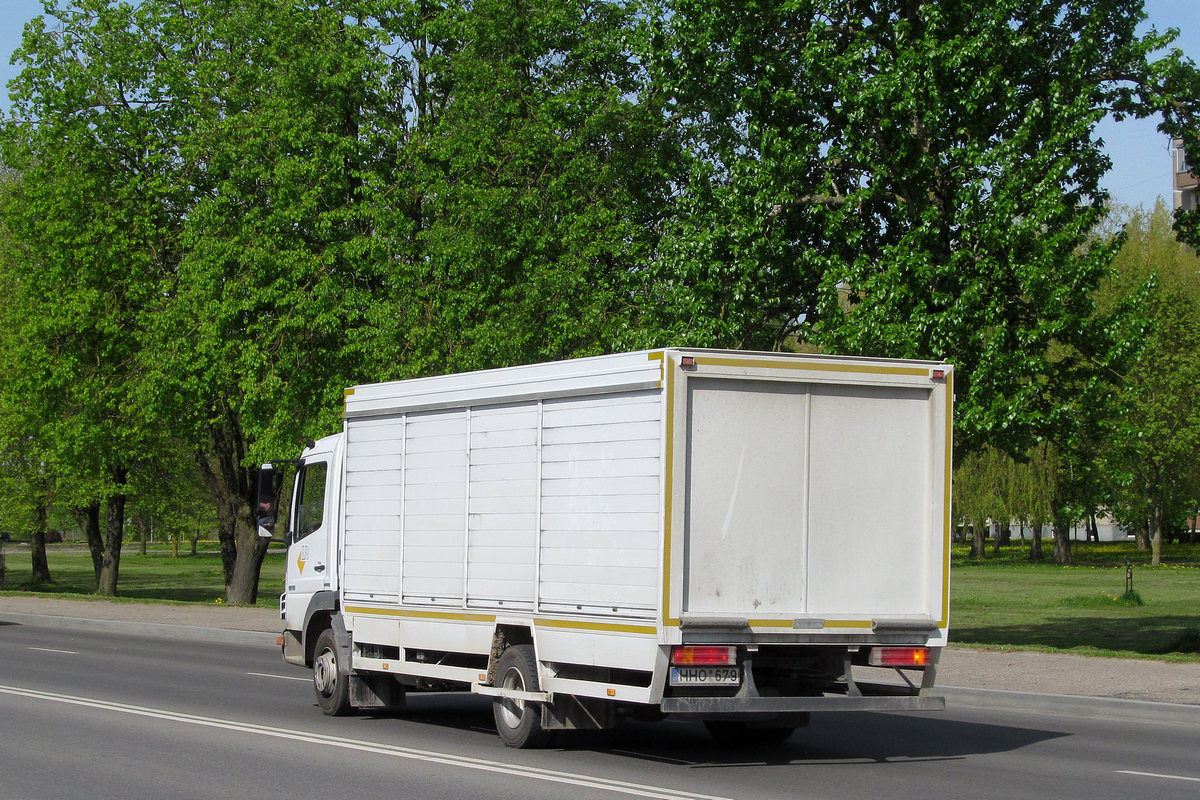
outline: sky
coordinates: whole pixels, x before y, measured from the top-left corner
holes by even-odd
[[[1168,138],[1157,132],[1153,121],[1125,120],[1119,123],[1109,119],[1102,123],[1098,131],[1113,162],[1113,168],[1104,182],[1114,201],[1121,204],[1150,208],[1161,197],[1169,204],[1171,199],[1172,169]],[[1144,0],[1148,18],[1142,28],[1156,27],[1160,32],[1172,27],[1179,28],[1180,34],[1174,45],[1195,62],[1200,63],[1200,0]],[[18,72],[9,62],[9,57],[19,44],[24,23],[42,12],[41,0],[0,0],[0,86],[4,86]],[[0,110],[8,110],[8,96],[5,88],[0,94]]]

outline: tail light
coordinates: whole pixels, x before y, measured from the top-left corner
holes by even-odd
[[[736,647],[730,646],[674,646],[671,653],[671,664],[677,666],[721,666],[736,665]]]
[[[923,668],[930,665],[931,661],[929,648],[923,647],[876,647],[871,650],[868,661],[871,666],[882,667],[909,668]]]

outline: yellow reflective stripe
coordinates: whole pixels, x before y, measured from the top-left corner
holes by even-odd
[[[475,622],[495,623],[496,615],[457,612],[446,612],[399,608],[379,608],[359,606],[347,606],[344,610],[348,613],[381,616]],[[539,627],[567,629],[606,631],[652,635],[657,635],[658,630],[655,626],[534,618],[534,625]]]
[[[670,573],[672,558],[672,532],[674,499],[673,490],[673,479],[674,465],[673,460],[675,424],[674,416],[675,396],[675,368],[670,362],[664,362],[666,376],[666,417],[665,450],[663,559],[662,590],[662,603],[663,625],[678,627],[680,620],[669,616],[670,608]]]
[[[953,387],[953,370],[947,370],[945,378],[946,408],[944,499],[944,554],[941,619],[938,624],[939,629],[947,629],[949,620],[951,551],[952,533],[951,505],[952,483],[953,409],[954,394]]]
[[[696,356],[696,366],[746,367],[768,369],[783,369],[885,375],[900,375],[926,377],[930,376],[930,367],[875,366],[802,360],[796,361],[789,359],[775,360]]]
[[[347,606],[345,609],[346,613],[351,613],[395,617],[404,617],[422,619],[437,619],[476,622],[483,622],[494,623],[496,619],[495,615],[432,611],[398,608],[377,608],[357,606]]]
[[[821,623],[821,629],[850,629],[873,628],[873,621],[869,620],[826,620]],[[748,621],[749,626],[753,628],[781,628],[794,629],[794,619],[762,619]]]
[[[644,635],[657,635],[658,629],[654,626],[578,621],[535,618],[534,623],[537,627],[599,631],[604,631],[639,634]]]

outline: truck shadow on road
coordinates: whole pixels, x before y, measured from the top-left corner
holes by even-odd
[[[777,745],[733,747],[712,742],[701,724],[669,721],[656,725],[631,725],[603,735],[609,738],[600,748],[632,757],[654,759],[701,768],[778,765],[802,763],[875,763],[952,760],[980,755],[1010,752],[1067,735],[1058,731],[974,723],[923,716],[856,712],[832,714],[814,714],[810,726],[796,731],[786,742]]]
[[[1010,752],[1069,735],[1063,731],[967,722],[928,715],[849,712],[813,715],[810,727],[797,730],[784,744],[733,746],[713,742],[700,722],[670,719],[654,723],[627,721],[611,731],[566,731],[557,735],[552,748],[567,750],[590,750],[685,767],[706,768],[822,763],[853,763],[954,760],[972,756]],[[410,695],[407,709],[376,715],[376,719],[457,729],[494,737],[495,731],[489,702],[483,698],[458,695]]]

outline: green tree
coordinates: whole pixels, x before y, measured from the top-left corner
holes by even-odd
[[[1045,524],[1053,518],[1052,501],[1056,488],[1055,484],[1060,473],[1058,453],[1050,442],[1042,442],[1025,453],[1023,460],[1015,462],[1012,485],[1012,506],[1015,516],[1023,526],[1031,529],[1029,560],[1036,563],[1043,560],[1042,535]]]
[[[1125,242],[1113,263],[1117,273],[1105,288],[1108,303],[1134,298],[1142,325],[1134,333],[1140,345],[1136,362],[1122,375],[1117,396],[1118,408],[1110,426],[1106,465],[1114,477],[1113,505],[1118,519],[1139,533],[1139,544],[1152,548],[1152,563],[1159,564],[1164,525],[1180,522],[1200,498],[1200,469],[1195,456],[1200,446],[1200,259],[1194,250],[1176,240],[1170,213],[1161,200],[1152,211],[1133,211],[1125,227]]]
[[[956,515],[972,528],[973,535],[971,557],[978,559],[986,556],[985,537],[992,521],[1005,528],[1015,516],[1012,502],[1013,461],[1008,455],[993,448],[968,454],[954,471],[954,505]]]
[[[39,456],[37,441],[29,430],[29,409],[10,383],[0,384],[0,530],[7,532],[31,531],[31,577],[34,585],[51,581],[45,548],[44,524],[34,524],[45,516],[36,512],[48,506],[50,484]],[[10,376],[24,366],[11,356],[19,349],[18,329],[11,324],[19,318],[11,313],[11,299],[19,287],[16,266],[22,258],[21,250],[11,231],[0,215],[0,369]],[[16,174],[4,168],[0,173],[0,210],[4,207],[16,181]]]
[[[1020,454],[1039,437],[1054,437],[1065,464],[1084,433],[1074,428],[1079,406],[1100,402],[1078,394],[1099,388],[1090,376],[1113,356],[1108,322],[1095,316],[1091,297],[1116,247],[1090,237],[1107,200],[1099,182],[1110,164],[1094,134],[1095,124],[1112,109],[1141,116],[1165,111],[1165,77],[1193,74],[1177,53],[1153,60],[1170,35],[1134,35],[1143,16],[1141,0],[1011,0],[950,3],[861,0],[849,3],[820,0],[746,7],[679,0],[664,17],[658,76],[670,95],[691,158],[654,276],[668,288],[658,298],[684,334],[704,343],[779,346],[790,332],[835,352],[950,359],[956,363],[956,445],[963,455],[989,443]]]
[[[144,78],[152,50],[138,31],[134,9],[91,0],[64,7],[48,4],[46,17],[31,21],[15,58],[25,65],[13,90],[14,115],[0,130],[3,160],[16,176],[0,212],[19,249],[6,263],[12,288],[5,309],[8,322],[17,332],[7,357],[23,366],[10,377],[8,389],[25,409],[25,422],[38,447],[38,458],[55,480],[57,501],[84,508],[103,502],[106,522],[97,571],[99,592],[116,594],[130,468],[153,451],[157,428],[132,399],[140,374],[134,366],[149,306],[155,299],[160,274],[170,266],[172,229],[164,223],[163,199],[156,186],[161,174],[155,104]]]
[[[251,514],[258,462],[287,453],[316,432],[333,430],[343,386],[376,363],[354,343],[355,332],[368,328],[383,279],[377,270],[385,260],[363,207],[366,186],[382,186],[382,175],[371,172],[379,142],[366,104],[379,89],[383,62],[374,31],[363,25],[364,4],[338,3],[316,7],[263,1],[246,3],[145,3],[141,6],[160,45],[156,72],[182,119],[171,143],[191,194],[181,228],[179,268],[165,281],[151,334],[138,359],[150,377],[146,404],[171,420],[193,441],[201,474],[216,504],[229,603],[255,603],[259,572],[268,542],[257,537]]]
[[[656,238],[654,221],[666,192],[658,175],[664,149],[662,114],[643,93],[644,71],[629,55],[629,40],[638,34],[641,19],[636,4],[552,0],[485,2],[445,8],[425,26],[424,42],[437,54],[422,61],[423,75],[436,89],[412,134],[410,166],[419,212],[406,220],[416,258],[406,260],[404,276],[411,295],[400,303],[407,311],[407,375],[480,368],[602,352],[622,347],[634,312],[629,279],[646,260]]]

